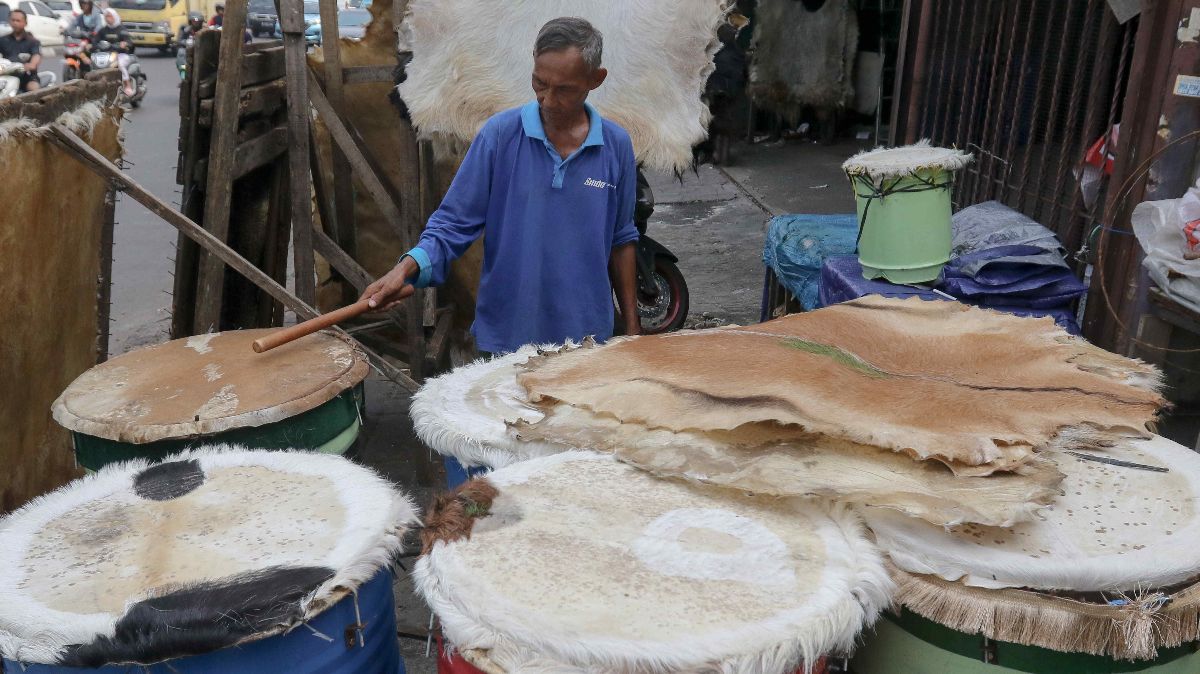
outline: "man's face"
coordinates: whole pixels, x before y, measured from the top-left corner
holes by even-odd
[[[543,115],[547,121],[565,123],[575,120],[589,93],[604,81],[607,71],[602,68],[590,70],[576,47],[563,50],[545,52],[535,57],[532,78],[532,86]]]
[[[26,26],[26,18],[23,12],[16,10],[9,15],[9,23],[14,35],[20,35],[24,33]]]

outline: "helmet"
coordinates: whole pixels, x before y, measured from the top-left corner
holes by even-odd
[[[187,16],[188,23],[193,29],[198,30],[202,28],[204,24],[204,17],[199,11],[190,11]]]

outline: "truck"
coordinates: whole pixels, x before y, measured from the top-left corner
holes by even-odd
[[[206,20],[213,15],[218,0],[108,0],[108,7],[117,10],[122,20],[122,24],[129,32],[135,47],[157,48],[163,53],[171,53],[175,47],[180,28],[186,24],[189,11],[197,11],[204,15]]]

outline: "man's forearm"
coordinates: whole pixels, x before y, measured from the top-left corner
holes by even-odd
[[[636,291],[636,251],[634,242],[629,242],[613,249],[610,256],[609,269],[610,280],[617,298],[617,302],[624,324],[626,334],[640,334],[640,322],[637,308]]]

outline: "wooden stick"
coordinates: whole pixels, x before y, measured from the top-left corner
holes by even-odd
[[[367,312],[372,309],[367,300],[361,300],[352,304],[291,326],[275,331],[268,335],[253,342],[252,347],[256,353],[262,353],[283,345]],[[400,294],[402,298],[411,295],[413,290],[413,286],[405,286]]]
[[[50,126],[51,133],[47,138],[59,145],[67,155],[79,161],[85,167],[100,175],[113,181],[117,188],[179,230],[205,249],[239,272],[262,290],[295,312],[299,317],[312,318],[318,315],[315,309],[292,294],[275,280],[246,260],[231,248],[126,175],[115,165],[67,128],[55,123]],[[358,346],[365,352],[372,363],[385,377],[414,393],[420,386],[414,380],[373,350],[358,342]]]

